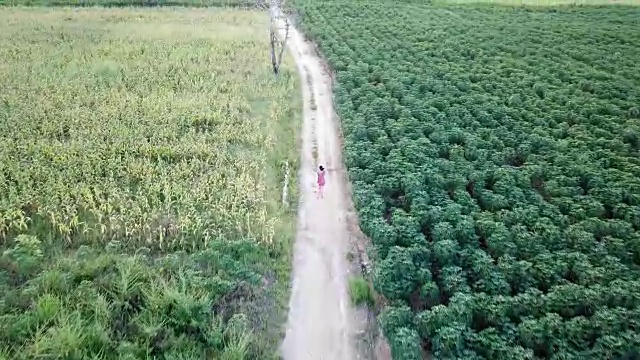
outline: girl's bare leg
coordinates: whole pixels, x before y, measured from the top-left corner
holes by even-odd
[[[319,187],[319,192],[320,198],[323,198],[324,196],[324,185]]]

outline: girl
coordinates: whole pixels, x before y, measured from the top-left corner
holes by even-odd
[[[321,165],[320,164],[317,174],[318,194],[318,198],[323,198],[323,190],[325,183],[325,168]]]

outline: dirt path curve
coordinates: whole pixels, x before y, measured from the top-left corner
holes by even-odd
[[[353,319],[347,288],[347,278],[349,270],[347,255],[350,245],[347,217],[350,198],[346,192],[337,119],[334,115],[332,96],[331,80],[315,50],[313,44],[307,42],[295,28],[290,27],[288,47],[295,60],[302,81],[304,105],[300,183],[300,199],[297,234],[294,248],[293,277],[286,336],[282,345],[282,354],[285,360],[350,360],[358,358],[354,337],[360,329]],[[325,196],[322,200],[316,198],[315,170],[319,164],[328,168],[326,176]]]

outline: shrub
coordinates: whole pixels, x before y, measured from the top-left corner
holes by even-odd
[[[349,292],[352,303],[356,306],[364,305],[367,306],[372,306],[374,303],[374,298],[368,282],[365,278],[360,276],[349,279]]]

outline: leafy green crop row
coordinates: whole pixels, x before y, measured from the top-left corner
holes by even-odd
[[[362,228],[373,242],[374,286],[390,303],[380,316],[381,325],[391,344],[394,359],[418,359],[425,348],[438,358],[475,359],[609,359],[639,356],[640,334],[640,74],[637,63],[640,58],[639,10],[631,8],[527,9],[476,7],[438,7],[392,3],[320,2],[298,1],[303,28],[319,45],[337,76],[336,101],[345,137],[345,157]]]

